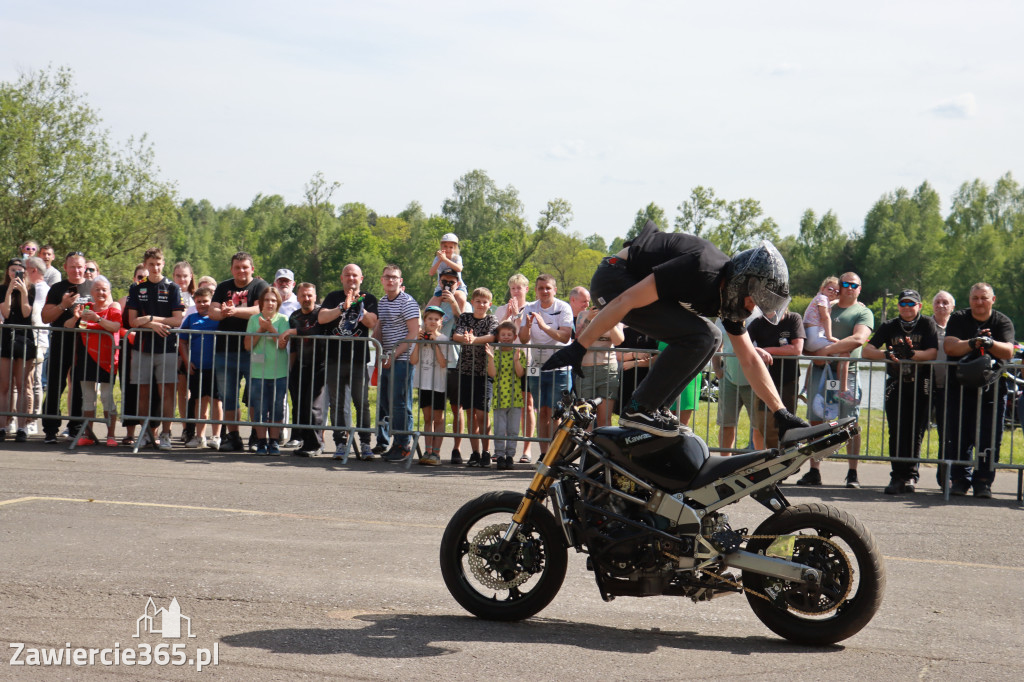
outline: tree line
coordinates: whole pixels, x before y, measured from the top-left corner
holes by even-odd
[[[6,252],[16,255],[18,245],[29,238],[55,245],[58,255],[78,249],[95,258],[118,290],[126,291],[132,270],[146,248],[161,245],[169,263],[187,259],[198,273],[228,278],[231,255],[240,249],[254,254],[259,275],[271,279],[277,268],[288,267],[324,292],[337,288],[340,271],[348,261],[362,265],[369,290],[380,293],[378,274],[387,262],[401,265],[408,292],[424,303],[435,285],[428,271],[442,233],[455,232],[459,237],[468,286],[488,286],[499,300],[507,294],[507,277],[519,271],[531,279],[543,271],[554,275],[564,296],[572,286],[588,284],[597,263],[652,220],[664,230],[685,232],[704,237],[731,254],[767,238],[777,245],[789,264],[795,309],[800,313],[825,276],[854,270],[863,278],[862,300],[882,315],[881,303],[904,287],[917,288],[928,301],[939,288],[951,291],[961,307],[967,304],[969,287],[978,280],[992,283],[997,296],[996,308],[1008,314],[1019,328],[1024,324],[1024,190],[1009,172],[990,185],[979,178],[960,185],[943,216],[939,194],[926,181],[912,191],[902,188],[883,194],[866,214],[861,230],[844,230],[834,212],[805,211],[796,234],[784,236],[755,198],[720,198],[712,187],[697,186],[678,205],[671,225],[664,209],[653,202],[638,210],[633,224],[611,242],[573,230],[572,204],[565,198],[552,198],[538,215],[529,217],[514,185],[500,186],[483,170],[471,170],[454,181],[451,193],[432,211],[413,201],[396,215],[383,215],[359,201],[345,201],[342,185],[316,172],[306,184],[301,203],[288,203],[282,196],[257,194],[248,207],[215,206],[203,198],[180,198],[173,182],[160,178],[155,151],[144,137],[117,145],[84,95],[76,91],[71,69],[59,68],[24,74],[15,82],[0,83],[0,227]]]

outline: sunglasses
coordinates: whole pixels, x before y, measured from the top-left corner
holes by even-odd
[[[840,283],[843,288],[845,288],[856,289],[860,287],[860,284],[851,282],[844,281]]]
[[[66,260],[72,257],[85,257],[84,253],[80,251],[74,251],[76,252],[72,252],[68,253],[64,260]]]
[[[147,279],[147,275],[141,275],[141,274],[136,276],[135,281],[139,283]]]
[[[37,247],[23,247],[22,251],[25,252],[33,252],[33,253],[37,251]]]
[[[87,267],[86,269],[85,267],[85,272],[90,273],[94,273],[96,272],[96,268],[91,268]]]
[[[899,306],[902,307],[913,307],[919,304],[916,303],[916,302],[908,300],[904,300],[899,302]]]
[[[833,287],[827,287],[825,292],[834,293],[838,293],[839,291],[837,288]]]

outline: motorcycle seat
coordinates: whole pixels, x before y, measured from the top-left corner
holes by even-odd
[[[718,479],[732,474],[737,471],[758,463],[777,455],[778,451],[769,449],[745,454],[728,456],[712,455],[708,458],[696,476],[689,484],[689,489],[694,489],[702,487]]]
[[[837,426],[844,426],[855,420],[854,416],[841,419],[814,426],[790,429],[786,434],[784,438],[780,439],[780,447],[784,448],[801,441],[812,440],[828,434],[835,430]]]

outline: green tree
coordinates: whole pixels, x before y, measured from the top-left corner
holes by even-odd
[[[706,238],[728,255],[756,246],[762,238],[774,242],[779,239],[777,223],[769,217],[761,219],[763,212],[759,201],[746,198],[727,202],[720,222],[709,229]]]
[[[632,226],[625,237],[626,241],[633,239],[640,234],[648,220],[653,221],[661,231],[667,231],[667,221],[664,210],[659,206],[651,201],[645,208],[638,211],[636,215]]]
[[[801,218],[798,236],[791,242],[783,239],[778,246],[786,259],[790,274],[790,291],[812,296],[816,293],[823,279],[831,275],[838,276],[848,269],[844,267],[844,249],[848,239],[843,233],[837,217],[830,209],[819,220],[812,209],[807,209]]]
[[[691,190],[690,199],[681,203],[678,207],[681,215],[677,217],[674,222],[676,231],[689,233],[699,237],[707,238],[707,233],[716,225],[720,224],[727,207],[726,201],[716,197],[714,189],[697,186]]]
[[[70,68],[25,73],[14,83],[0,83],[0,224],[4,248],[15,253],[17,245],[30,237],[53,244],[58,251],[81,250],[96,258],[104,270],[114,272],[130,268],[149,246],[167,246],[167,233],[177,222],[173,185],[158,179],[154,153],[145,137],[114,146],[98,115],[75,89]]]

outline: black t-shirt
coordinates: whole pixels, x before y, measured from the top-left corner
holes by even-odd
[[[706,317],[718,317],[721,309],[721,285],[725,271],[731,262],[730,258],[707,240],[685,233],[666,233],[659,231],[650,220],[640,235],[630,242],[626,266],[629,273],[638,281],[653,273],[659,299],[676,301],[687,310]],[[723,319],[723,325],[728,332],[737,335],[743,332],[743,323]]]
[[[914,350],[938,349],[938,328],[932,317],[919,315],[915,323],[910,323],[910,328],[905,330],[902,319],[898,317],[887,321],[880,326],[867,343],[881,350],[883,345],[890,348],[901,339],[909,341]],[[909,378],[916,377],[918,372],[923,376],[927,376],[926,368],[911,361],[902,361],[898,363],[886,363],[886,372],[891,377],[903,376]]]
[[[1006,315],[994,310],[987,320],[978,322],[973,316],[969,307],[955,312],[951,315],[946,327],[946,337],[954,337],[961,340],[967,340],[979,336],[982,329],[988,330],[992,339],[999,342],[1014,343],[1015,332],[1013,323]],[[950,388],[959,388],[959,383],[954,370],[947,374]],[[950,357],[950,361],[956,361],[960,358]]]
[[[160,282],[154,283],[148,280],[135,284],[130,287],[126,303],[126,310],[135,310],[137,318],[143,316],[170,317],[177,311],[185,310],[179,286],[165,276]],[[136,334],[136,348],[147,353],[175,353],[177,348],[177,334],[172,334],[163,338],[151,330]]]
[[[364,312],[378,314],[378,299],[372,294],[360,291],[352,305],[341,313],[338,319],[328,325],[324,325],[322,334],[350,338],[368,338],[373,331],[362,323]],[[339,342],[335,341],[328,347],[328,352],[332,354],[337,350],[336,360],[341,364],[365,364],[369,358],[368,349],[369,343],[360,341],[355,343],[343,341]],[[346,302],[345,290],[337,290],[329,293],[322,304],[324,309],[338,308]]]
[[[24,329],[13,330],[5,325],[32,325],[31,312],[27,317],[23,315],[21,302],[22,293],[17,290],[13,290],[11,298],[10,314],[4,321],[3,337],[0,343],[9,344],[14,342],[16,336],[19,343],[23,343],[27,340],[34,342],[35,338],[32,330]],[[30,306],[35,302],[35,286],[27,283],[28,297],[28,302]],[[6,300],[7,291],[10,285],[0,285],[0,301]]]
[[[212,298],[212,303],[224,303],[230,301],[237,307],[247,307],[256,306],[260,296],[270,285],[262,278],[254,278],[250,283],[243,287],[239,287],[232,277],[219,283]],[[240,346],[244,351],[244,347],[240,342],[242,337],[237,335],[218,335],[216,341],[216,352],[238,352]],[[218,331],[229,332],[243,332],[247,330],[248,318],[231,316],[222,318],[219,322]]]
[[[487,358],[485,346],[481,344],[463,344],[458,365],[460,374],[468,375],[487,376]],[[465,334],[467,330],[472,330],[474,337],[493,335],[499,323],[493,315],[486,315],[482,318],[477,318],[471,313],[464,313],[459,316],[454,332],[458,334]]]
[[[67,291],[71,290],[78,291],[79,285],[73,284],[64,278],[52,286],[49,290],[46,297],[45,303],[54,305],[61,306],[63,297]],[[50,326],[56,328],[63,328],[66,321],[72,317],[72,308],[62,311],[56,319],[50,323]],[[83,281],[82,286],[83,291],[88,288]],[[56,338],[60,338],[59,334]]]
[[[640,349],[657,350],[658,346],[658,341],[628,326],[623,327],[624,342],[618,348],[625,349]]]
[[[302,366],[319,366],[325,362],[325,349],[323,340],[295,338],[292,342],[292,349],[299,354],[297,362],[301,362]],[[301,308],[293,312],[289,317],[289,326],[297,331],[297,337],[322,335],[322,329],[317,320],[320,306],[316,305],[311,313],[304,313]]]
[[[793,312],[787,312],[775,326],[762,317],[752,320],[747,326],[747,332],[755,346],[762,348],[782,347],[790,344],[793,340],[806,338],[802,317],[798,314]],[[779,388],[788,383],[797,381],[799,377],[799,367],[798,360],[794,357],[782,356],[773,356],[773,362],[768,368],[769,373],[775,385]]]

